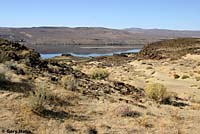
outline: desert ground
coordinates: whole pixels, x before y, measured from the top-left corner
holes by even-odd
[[[0,133],[7,133],[21,130],[27,133],[40,134],[112,134],[198,134],[200,130],[200,51],[200,43],[199,39],[178,39],[163,41],[147,45],[139,54],[126,54],[103,57],[91,58],[79,58],[68,56],[57,57],[50,59],[41,59],[37,52],[17,43],[10,42],[2,39],[0,43],[1,52],[0,65]]]

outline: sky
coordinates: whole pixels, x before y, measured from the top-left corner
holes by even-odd
[[[120,29],[133,27],[150,29],[155,28],[165,29],[184,30],[200,30],[200,0],[1,0],[0,17],[0,27],[27,27],[50,26],[80,27],[102,27],[115,28]]]

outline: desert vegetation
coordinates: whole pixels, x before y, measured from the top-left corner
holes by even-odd
[[[0,63],[4,63],[2,62],[6,61],[6,59],[7,57],[5,52],[1,51],[0,52]]]
[[[96,69],[95,68],[92,72],[91,77],[94,79],[98,79],[99,80],[107,78],[109,76],[109,72],[107,70],[100,68]]]
[[[165,98],[167,91],[166,87],[163,85],[159,83],[151,83],[153,84],[149,84],[144,88],[146,89],[144,89],[147,96],[152,99],[156,101],[157,102],[162,102]]]
[[[65,75],[62,79],[62,84],[65,89],[73,91],[77,90],[78,86],[78,82],[74,76],[70,75],[66,76]]]
[[[171,134],[178,133],[199,133],[200,96],[199,63],[198,59],[200,51],[196,51],[199,46],[197,39],[178,39],[155,43],[159,46],[146,46],[150,49],[145,48],[140,54],[129,54],[100,57],[94,58],[58,57],[51,59],[41,59],[39,53],[20,44],[11,42],[4,40],[0,41],[0,47],[2,52],[0,57],[4,57],[3,53],[6,53],[6,58],[2,58],[4,61],[0,63],[0,129],[4,130],[11,129],[25,129],[30,131],[34,134],[46,133],[50,134],[57,133],[70,133],[74,134],[79,133],[89,134],[100,133],[120,133],[124,134],[141,133],[156,133],[154,134],[167,133]],[[190,55],[178,54],[179,58],[175,59],[168,54],[173,55],[180,52],[178,50],[186,52],[191,51]],[[165,45],[170,47],[164,52]],[[187,42],[192,44],[188,48]],[[155,58],[161,54],[162,58]]]
[[[6,80],[5,75],[4,73],[0,73],[0,83],[4,82]]]
[[[47,90],[47,86],[46,88],[44,84],[43,86],[42,86],[38,88],[34,91],[32,92],[30,92],[29,99],[29,105],[33,112],[40,113],[42,113],[44,111],[45,107],[45,106],[48,102],[50,98],[49,95],[49,94]]]

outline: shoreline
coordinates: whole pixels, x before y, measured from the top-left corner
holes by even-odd
[[[28,47],[34,49],[38,52],[43,54],[60,53],[70,53],[81,54],[98,53],[111,53],[115,52],[126,51],[132,49],[141,49],[145,46],[141,44],[127,45],[118,45],[112,46],[108,45],[58,45],[54,44],[44,45],[36,45],[24,44]]]
[[[87,58],[91,57],[95,57],[110,56],[118,55],[129,54],[135,54],[140,52],[142,50],[140,49],[130,49],[126,51],[117,51],[109,53],[51,53],[47,54],[43,53],[40,53],[40,55],[42,59],[46,59],[53,58],[59,56],[65,56],[69,57],[67,56],[74,57]]]

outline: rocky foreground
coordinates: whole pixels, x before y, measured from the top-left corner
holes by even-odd
[[[5,132],[16,131],[21,130],[27,133],[42,134],[62,134],[66,133],[73,134],[79,133],[98,134],[135,134],[152,133],[161,134],[185,134],[189,133],[196,134],[200,131],[200,52],[200,43],[199,39],[183,39],[169,40],[160,42],[146,46],[139,54],[132,54],[116,55],[108,57],[88,58],[77,58],[68,56],[57,57],[53,59],[42,60],[37,52],[22,45],[0,39],[0,125],[0,131]]]

